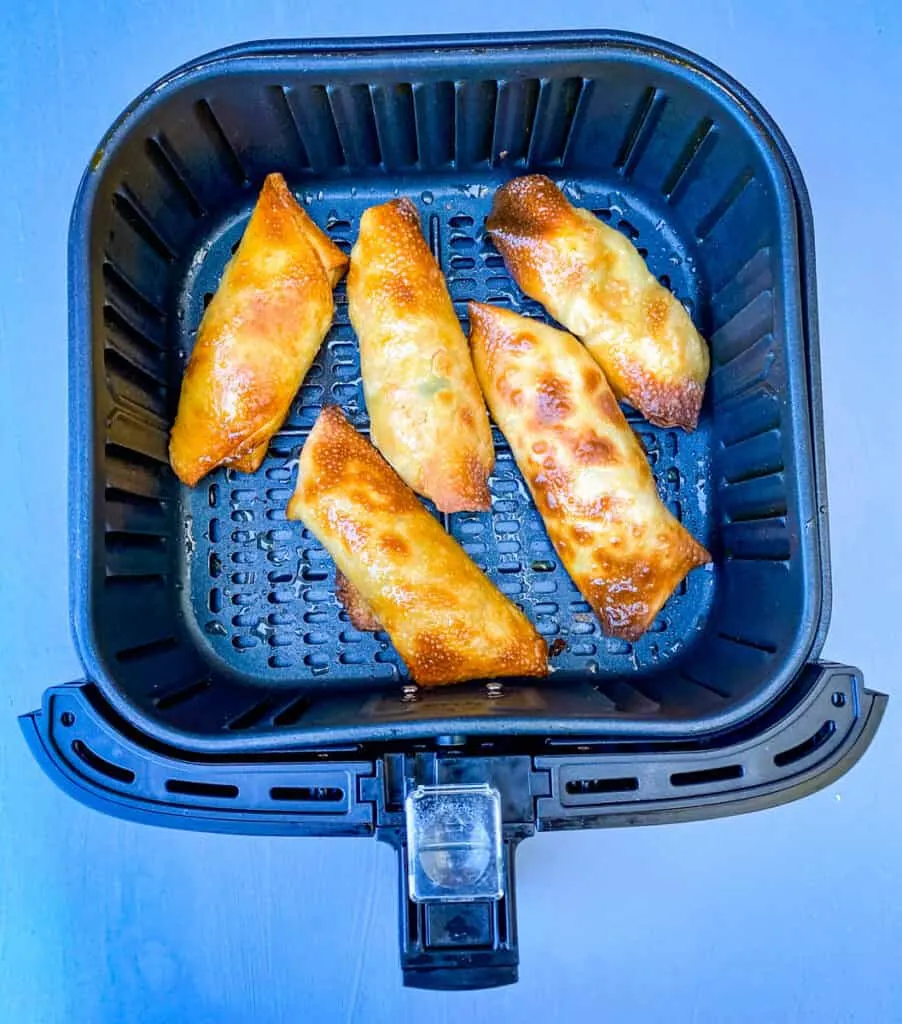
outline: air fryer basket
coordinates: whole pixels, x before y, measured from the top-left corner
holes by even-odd
[[[536,828],[572,827],[721,811],[800,792],[810,779],[855,760],[883,710],[851,669],[814,667],[827,625],[829,592],[810,211],[796,164],[772,121],[740,87],[700,59],[657,41],[608,33],[574,35],[255,44],[215,53],[173,73],[144,94],[114,125],[90,162],[76,201],[70,237],[72,592],[74,628],[90,685],[54,691],[26,726],[36,750],[83,799],[99,787],[107,809],[147,817],[149,805],[180,807],[180,824],[235,830],[314,832],[377,833],[406,852],[411,828],[401,809],[413,787],[487,784],[502,796],[506,894],[500,902],[418,903],[401,887],[405,969],[410,983],[454,986],[508,982],[517,972],[512,897],[513,845]],[[714,554],[715,564],[688,576],[647,635],[634,644],[607,639],[557,560],[500,433],[491,512],[447,515],[444,523],[505,593],[522,605],[555,651],[553,676],[541,685],[488,683],[416,693],[386,635],[357,633],[334,598],[333,566],[313,536],[284,517],[303,440],[324,402],[338,402],[361,431],[368,429],[356,346],[341,285],[335,323],[259,473],[216,472],[193,491],[180,486],[167,465],[167,443],[184,362],[210,296],[239,238],[265,173],[280,169],[314,218],[348,252],[364,208],[400,194],[413,198],[462,319],[471,298],[542,313],[517,291],[481,228],[497,184],[527,170],[545,171],[572,197],[633,239],[660,280],[685,302],[711,346],[712,372],[699,429],[690,435],[633,419],[667,505]],[[782,763],[772,754],[775,729],[789,754]]]

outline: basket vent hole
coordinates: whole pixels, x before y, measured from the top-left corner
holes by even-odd
[[[337,803],[343,800],[344,794],[343,790],[337,787],[304,787],[280,786],[271,788],[270,795],[274,801]]]
[[[836,723],[832,720],[828,720],[811,736],[802,742],[775,755],[773,759],[775,766],[783,767],[793,764],[817,751],[836,732]]]
[[[123,664],[137,662],[152,656],[166,653],[175,649],[179,646],[175,637],[167,636],[153,641],[116,651],[116,660]]]
[[[315,654],[309,654],[304,657],[304,664],[311,670],[314,675],[319,675],[327,673],[330,667],[330,660],[328,656],[324,654],[317,653]],[[383,652],[377,652],[377,660],[380,660],[378,654]]]
[[[267,699],[254,705],[241,714],[237,716],[228,723],[226,727],[232,731],[239,731],[251,728],[259,723],[270,713],[273,708],[273,701],[267,697]],[[248,638],[256,641],[256,637]]]
[[[636,791],[639,787],[639,780],[635,777],[620,777],[618,778],[596,778],[569,780],[565,785],[565,790],[568,795],[597,795]]]
[[[832,693],[831,702],[835,707],[840,708],[845,706],[847,701],[846,695],[840,691]]]
[[[639,238],[639,231],[632,223],[625,219],[621,219],[617,226],[619,230],[629,238],[634,241]]]
[[[72,712],[66,711],[60,717],[61,725],[68,728],[74,725],[75,721],[75,716]]]
[[[86,765],[96,772],[116,781],[126,784],[133,784],[136,777],[134,772],[121,766],[108,761],[97,754],[80,740],[75,740],[72,744],[72,750]]]
[[[166,711],[192,699],[209,688],[211,682],[207,679],[203,679],[186,686],[176,689],[157,698],[154,703],[155,707],[158,711]]]
[[[210,783],[176,779],[166,779],[165,788],[167,792],[175,794],[219,798],[234,799],[240,794],[237,786],[230,784]]]
[[[454,255],[451,259],[451,267],[456,270],[470,270],[474,269],[476,265],[476,261],[473,257]]]
[[[744,771],[741,765],[736,764],[713,768],[672,774],[670,778],[671,786],[691,786],[715,783],[743,778]]]
[[[273,718],[273,726],[279,728],[283,728],[295,725],[303,716],[311,705],[311,701],[305,697],[301,697],[294,701],[288,705]]]

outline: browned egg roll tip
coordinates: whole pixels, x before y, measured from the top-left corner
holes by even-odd
[[[308,215],[289,188],[282,174],[274,171],[267,176],[261,189],[262,211],[272,211],[267,218],[274,241],[290,241],[290,236],[285,238],[283,231],[287,219],[294,222],[314,249],[332,288],[339,283],[349,264],[349,258]]]
[[[542,303],[556,320],[583,341],[593,358],[602,366],[615,393],[656,425],[693,430],[697,424],[709,369],[708,349],[682,304],[656,280],[632,243],[589,211],[572,205],[556,184],[544,175],[528,175],[509,181],[497,190],[485,228],[518,285],[528,296]]]
[[[534,174],[515,178],[496,189],[486,226],[490,235],[510,239],[515,251],[533,244],[531,240],[549,231],[565,220],[571,206],[559,188],[546,175]]]
[[[280,173],[267,176],[238,247],[225,269],[213,299],[205,310],[182,382],[177,415],[170,438],[169,455],[173,471],[190,487],[218,466],[229,466],[244,472],[255,472],[264,460],[270,438],[279,429],[331,323],[334,306],[332,290],[349,261],[299,206]]]

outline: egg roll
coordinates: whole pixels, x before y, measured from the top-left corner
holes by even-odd
[[[348,284],[349,315],[360,342],[362,383],[371,425],[371,440],[408,486],[433,502],[443,512],[489,509],[490,501],[487,479],[494,465],[494,452],[486,409],[473,370],[468,347],[441,272],[423,236],[415,205],[406,197],[367,210],[361,219],[359,236],[352,252]]]
[[[339,585],[345,593],[353,587],[352,606],[370,629],[377,623],[387,631],[414,681],[427,686],[498,677],[541,676],[547,674],[547,647],[524,614],[495,587],[364,437],[354,430],[337,407],[329,406],[322,410],[301,452],[296,489],[288,505],[287,518],[302,521],[332,556],[341,575]]]
[[[348,259],[301,209],[280,173],[267,176],[239,247],[226,267],[217,290],[203,316],[182,383],[177,415],[170,439],[170,462],[178,478],[191,487],[215,468],[226,465],[250,474],[260,467],[272,437],[285,421],[293,400],[331,324],[334,308],[332,291],[346,269]]]
[[[709,350],[682,304],[656,280],[631,242],[587,210],[573,207],[553,182],[540,174],[513,179],[497,191],[487,223],[487,231],[521,290],[542,304],[561,325],[580,338],[603,370],[615,393],[655,425],[693,430],[697,424],[710,364]]]
[[[709,553],[691,536],[661,501],[643,448],[627,422],[601,370],[574,336],[506,310],[477,303],[470,303],[471,345],[477,375],[494,419],[505,436],[542,517],[552,544],[580,592],[593,608],[606,635],[635,641],[651,624],[671,593],[691,569],[710,561]]]

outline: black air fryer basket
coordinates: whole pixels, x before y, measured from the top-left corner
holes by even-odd
[[[830,602],[811,213],[798,166],[777,128],[754,99],[716,68],[666,43],[611,33],[253,44],[216,53],[172,73],[126,110],[95,152],[76,199],[70,238],[72,619],[88,681],[55,688],[22,725],[41,763],[73,796],[109,812],[158,824],[239,833],[374,835],[397,846],[401,857],[401,952],[405,983],[425,987],[482,987],[517,979],[513,854],[517,841],[539,830],[687,820],[767,806],[814,791],[847,770],[868,746],[886,699],[865,689],[855,668],[818,663]],[[333,565],[313,536],[284,517],[303,440],[324,402],[338,403],[358,429],[367,430],[357,350],[341,285],[333,328],[258,474],[218,470],[193,491],[180,486],[167,464],[167,444],[186,354],[266,173],[281,170],[311,215],[348,252],[364,208],[402,194],[414,199],[462,320],[470,298],[540,313],[514,286],[482,228],[496,186],[527,169],[546,172],[574,199],[631,238],[659,279],[685,303],[711,346],[712,370],[699,429],[691,434],[634,421],[666,504],[713,553],[714,565],[692,573],[638,643],[606,639],[557,559],[500,434],[491,512],[452,514],[444,523],[502,590],[523,607],[556,653],[550,679],[417,691],[385,634],[357,633],[334,598]]]

